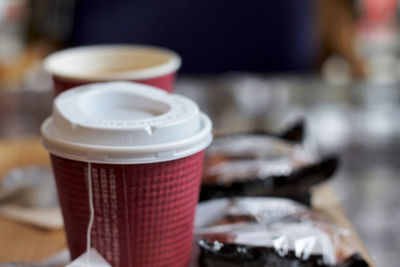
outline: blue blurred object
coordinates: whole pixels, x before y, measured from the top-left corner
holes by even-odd
[[[290,0],[256,0],[250,1],[216,0],[117,0],[82,0],[76,2],[74,26],[71,42],[71,46],[107,43],[135,43],[162,46],[175,50],[183,57],[182,71],[192,73],[215,73],[229,71],[264,71],[268,72],[297,71],[307,71],[313,68],[316,61],[317,47],[317,41],[315,37],[315,21],[313,0],[296,1]]]

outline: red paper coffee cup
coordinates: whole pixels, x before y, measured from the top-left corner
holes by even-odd
[[[124,80],[137,82],[157,87],[169,92],[173,91],[176,73],[181,64],[181,59],[178,54],[168,49],[151,46],[135,45],[95,45],[72,48],[57,52],[47,57],[44,62],[45,69],[52,74],[54,85],[56,95],[68,89],[90,83]]]
[[[208,117],[200,112],[196,104],[183,96],[172,94],[141,84],[122,82],[87,85],[69,90],[59,95],[55,100],[53,107],[53,115],[44,122],[41,128],[45,146],[50,153],[66,230],[68,244],[73,260],[86,251],[86,237],[89,218],[89,180],[91,180],[92,196],[94,211],[93,228],[91,232],[91,245],[113,266],[188,266],[190,259],[192,246],[193,224],[203,165],[204,150],[212,140],[211,123]]]

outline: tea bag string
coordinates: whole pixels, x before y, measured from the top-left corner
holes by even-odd
[[[87,237],[86,248],[87,258],[86,256],[87,262],[87,266],[90,266],[90,253],[89,253],[91,246],[91,233],[93,225],[94,217],[94,207],[93,200],[92,183],[91,168],[91,164],[92,163],[88,162],[88,169],[87,173],[88,181],[88,191],[89,205],[90,215],[87,230]]]

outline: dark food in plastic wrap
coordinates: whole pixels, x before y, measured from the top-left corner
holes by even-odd
[[[319,255],[312,255],[308,260],[302,260],[296,257],[293,251],[289,251],[287,255],[283,258],[272,248],[266,247],[255,247],[232,244],[223,244],[216,241],[212,243],[202,239],[199,244],[201,251],[199,267],[279,267],[332,267],[335,265],[327,265],[323,263],[323,258]],[[342,263],[334,266],[341,267],[368,267],[368,265],[362,257],[357,253],[351,256]]]
[[[300,120],[298,121],[289,127],[280,134],[278,135],[277,136],[284,140],[292,142],[296,142],[299,143],[303,141],[305,133],[305,122],[304,120]],[[259,132],[262,133],[264,132]],[[274,134],[269,134],[272,135]]]
[[[306,150],[303,145],[285,140],[280,137],[257,133],[259,134],[243,134],[221,137],[216,139],[206,152],[205,166],[200,197],[200,201],[221,197],[242,196],[265,196],[288,197],[309,205],[309,191],[312,186],[328,179],[334,173],[339,159],[335,156],[321,158]]]
[[[207,150],[207,167],[204,179],[204,183],[210,183],[225,184],[234,181],[242,181],[247,179],[248,177],[263,178],[271,176],[285,176],[289,175],[295,170],[313,164],[318,158],[307,151],[300,145],[292,144],[277,138],[268,136],[253,134],[243,134],[217,138],[211,146]]]
[[[330,223],[306,207],[289,199],[260,197],[243,197],[245,198],[222,199],[207,201],[200,204],[197,211],[195,232],[197,240],[199,240],[200,254],[199,261],[200,267],[234,267],[238,266],[261,267],[329,267],[337,266],[342,267],[363,267],[368,265],[361,256],[357,254],[348,231]]]

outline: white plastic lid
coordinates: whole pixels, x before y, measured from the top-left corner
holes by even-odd
[[[166,161],[181,158],[198,152],[206,148],[212,142],[211,121],[207,116],[199,111],[198,106],[191,100],[183,96],[168,93],[150,86],[129,82],[110,82],[85,85],[66,91],[58,96],[53,103],[53,116],[45,120],[41,127],[44,146],[53,154],[62,157],[75,160],[102,163],[122,164],[133,163],[146,163]]]

